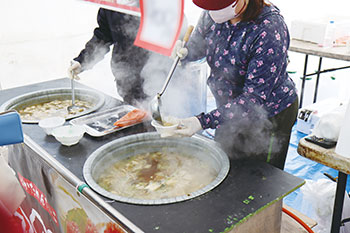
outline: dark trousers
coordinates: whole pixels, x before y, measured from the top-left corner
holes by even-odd
[[[251,121],[243,119],[236,122],[232,122],[228,125],[216,129],[215,140],[220,143],[223,150],[227,153],[231,160],[240,159],[251,159],[265,161],[283,170],[288,150],[291,132],[291,131],[296,119],[298,111],[298,98],[293,104],[272,118],[261,119],[256,121]]]

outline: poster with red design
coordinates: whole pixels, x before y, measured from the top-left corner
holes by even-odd
[[[81,1],[89,2],[95,4],[97,4],[104,8],[110,9],[116,11],[133,15],[140,16],[140,7],[139,0],[83,0]]]
[[[134,44],[143,48],[168,56],[170,56],[173,48],[178,37],[181,31],[183,21],[184,13],[184,0],[174,0],[170,1],[158,0],[140,0],[141,20],[139,31]]]
[[[44,208],[51,217],[51,218],[56,225],[58,225],[58,221],[57,214],[53,207],[49,204],[47,199],[45,195],[34,183],[29,180],[25,178],[19,173],[17,173],[20,183],[25,191],[26,193],[35,198],[40,205]]]
[[[137,36],[135,40],[134,45],[162,54],[166,56],[170,56],[176,41],[180,34],[184,16],[184,0],[174,0],[170,1],[158,0],[81,0],[84,1],[100,5],[101,7],[128,14],[137,16],[141,16],[141,21]]]
[[[58,232],[67,233],[124,233],[128,232],[123,227],[113,220],[101,210],[85,196],[79,193],[75,187],[53,168],[48,165],[38,154],[39,153],[26,144],[18,144],[9,146],[9,162],[11,166],[16,172],[20,184],[24,191],[26,196],[21,205],[10,219],[14,223],[19,226],[17,232],[11,231],[11,233],[54,233]],[[0,232],[2,233],[3,227],[0,220]],[[0,216],[5,216],[1,211],[0,207]]]

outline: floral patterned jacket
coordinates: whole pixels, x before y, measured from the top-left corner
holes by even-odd
[[[207,82],[216,100],[217,108],[208,113],[203,113],[197,116],[201,123],[203,129],[210,128],[219,128],[223,123],[245,117],[263,115],[270,117],[274,116],[290,106],[296,100],[297,96],[294,82],[290,78],[286,70],[287,66],[287,52],[290,40],[288,29],[278,9],[271,5],[263,8],[262,12],[255,21],[233,23],[227,22],[218,25],[211,19],[207,11],[203,12],[196,28],[187,45],[189,52],[183,62],[196,60],[205,56],[211,69],[210,75]]]

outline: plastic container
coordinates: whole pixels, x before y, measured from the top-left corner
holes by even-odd
[[[325,48],[329,48],[333,47],[335,39],[335,35],[336,31],[335,24],[333,20],[331,20],[327,25],[325,33],[325,35],[322,46]]]
[[[108,109],[108,110],[95,113],[84,116],[71,120],[69,124],[76,125],[80,125],[85,127],[86,133],[94,137],[100,137],[109,134],[113,133],[140,123],[140,122],[123,127],[119,128],[112,125],[123,116],[129,112],[135,109],[135,107],[128,105],[122,105],[115,108]],[[143,119],[145,120],[148,118],[146,117]]]
[[[345,113],[344,119],[342,123],[338,140],[335,150],[335,152],[339,155],[343,156],[347,158],[350,158],[350,146],[349,142],[350,138],[350,120],[349,122],[350,116],[350,101],[347,108],[347,109]]]
[[[191,93],[190,94],[190,98],[191,108],[190,113],[192,113],[188,116],[193,116],[198,114],[202,112],[206,112],[207,110],[207,88],[208,70],[209,68],[205,58],[203,58],[203,59],[192,62],[189,63],[188,66],[191,71],[191,77],[190,77],[192,81],[191,85],[193,88]]]
[[[49,117],[51,118],[47,118],[40,120],[38,125],[42,128],[47,135],[51,135],[53,130],[54,129],[61,126],[65,123],[65,118],[61,117]]]
[[[179,123],[178,119],[174,118],[167,117],[163,117],[163,120],[167,123],[166,125],[162,125],[157,122],[158,121],[153,120],[151,121],[151,125],[155,128],[160,135],[161,137],[165,137],[172,136],[173,135],[173,131],[178,127]]]
[[[52,131],[52,135],[63,145],[67,146],[71,146],[77,144],[83,136],[86,130],[85,129],[83,126],[75,125],[65,125],[67,126],[63,126],[56,128]]]
[[[162,104],[161,110],[161,114],[165,115],[172,116],[179,118],[185,118],[193,116],[201,113],[202,112],[206,112],[207,100],[207,89],[208,67],[205,58],[197,61],[190,62],[185,65],[177,66],[177,67],[167,89],[164,93],[161,98]]]

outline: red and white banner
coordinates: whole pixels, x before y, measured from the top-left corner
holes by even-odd
[[[140,16],[140,12],[139,1],[137,0],[82,0],[88,2],[89,2],[100,5],[102,7],[128,14]]]
[[[31,181],[25,178],[19,173],[17,173],[19,178],[20,183],[25,191],[30,195],[35,198],[38,202],[49,214],[56,225],[58,225],[58,220],[56,211],[54,209],[49,203],[45,194]]]
[[[74,186],[65,179],[40,156],[39,154],[26,144],[22,143],[9,146],[9,161],[12,168],[16,171],[19,182],[25,192],[26,196],[20,207],[16,211],[13,216],[4,212],[0,204],[0,233],[55,233],[61,232],[70,233],[77,232],[86,233],[90,232],[97,233],[124,233],[126,232],[121,225],[115,222],[84,195],[80,194]]]
[[[183,11],[184,7],[184,0],[140,0],[141,17],[141,21],[139,30],[134,45],[153,51],[157,52],[164,55],[169,56],[181,31],[182,24],[184,15]]]
[[[184,0],[81,0],[84,1],[100,5],[101,7],[128,14],[139,16],[141,15],[141,21],[137,36],[134,43],[137,46],[168,56],[170,55],[177,39],[181,31],[184,15]]]

